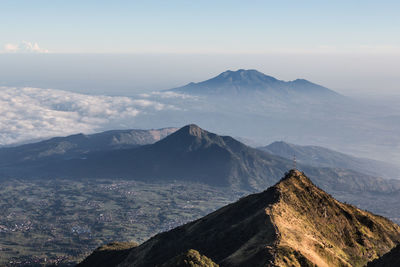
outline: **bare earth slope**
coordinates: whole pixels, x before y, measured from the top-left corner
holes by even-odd
[[[126,257],[118,266],[161,266],[177,256],[192,248],[221,266],[363,266],[368,262],[386,253],[400,242],[400,227],[384,218],[359,209],[353,206],[341,203],[317,187],[302,173],[296,170],[292,170],[276,185],[263,192],[247,196],[200,219],[155,236],[139,246],[131,249]],[[84,264],[80,266],[90,266]]]

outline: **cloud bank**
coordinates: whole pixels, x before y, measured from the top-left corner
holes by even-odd
[[[187,94],[174,92],[172,91],[156,91],[149,93],[145,93],[138,95],[145,98],[150,98],[155,97],[163,99],[192,99],[196,100],[199,99],[199,96],[195,96]]]
[[[140,115],[168,110],[177,109],[173,105],[169,105],[147,99],[137,99],[126,97],[97,96],[74,93],[54,89],[22,88],[0,87],[0,145],[4,145],[31,140],[56,136],[60,136],[77,133],[91,133],[108,129],[125,128],[132,128],[135,118]]]
[[[22,41],[21,43],[17,44],[8,43],[4,45],[3,53],[47,53],[50,51],[49,50],[39,47],[38,43],[34,42],[32,42]]]

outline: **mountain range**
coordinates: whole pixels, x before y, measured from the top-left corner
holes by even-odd
[[[276,141],[267,146],[261,147],[259,149],[285,158],[292,159],[295,155],[297,162],[307,165],[319,167],[341,168],[354,170],[363,173],[379,177],[382,177],[390,179],[395,179],[400,178],[400,169],[394,165],[384,162],[364,158],[360,158],[352,156],[319,146],[302,146],[288,143],[281,141]]]
[[[343,152],[362,157],[377,159],[399,165],[399,153],[396,148],[399,143],[399,124],[393,123],[400,112],[395,104],[387,105],[380,103],[370,103],[360,99],[340,94],[333,90],[313,82],[302,79],[290,81],[283,81],[254,70],[239,69],[226,71],[210,79],[203,81],[190,83],[184,86],[158,92],[153,95],[149,95],[149,99],[180,107],[178,109],[136,118],[135,122],[142,128],[149,128],[159,125],[165,126],[191,123],[195,123],[213,131],[235,136],[239,136],[253,140],[260,144],[270,143],[283,138],[297,144],[309,144],[326,147],[331,147]]]
[[[177,130],[177,128],[162,128],[164,129],[140,130],[135,129],[127,130],[113,130],[89,135],[81,134],[72,135],[64,137],[57,137],[37,142],[16,146],[0,148],[0,165],[21,162],[26,162],[38,160],[65,159],[80,158],[84,158],[87,154],[100,151],[107,151],[137,147],[141,145],[152,144],[162,139]]]
[[[400,242],[400,227],[387,219],[359,209],[351,205],[341,203],[316,186],[302,173],[296,170],[291,170],[275,185],[260,193],[249,195],[204,217],[166,232],[157,235],[140,245],[101,253],[97,251],[84,260],[79,266],[110,266],[247,266],[362,266],[388,252]],[[197,261],[196,265],[190,265],[188,260]],[[178,264],[187,259],[186,265]]]
[[[117,149],[93,150],[83,154],[67,153],[68,157],[63,154],[50,157],[40,157],[41,153],[25,157],[4,159],[0,162],[0,172],[3,177],[34,178],[67,178],[71,179],[94,178],[116,178],[133,179],[143,181],[170,181],[179,180],[191,182],[197,182],[220,187],[228,187],[239,190],[261,190],[275,183],[293,164],[291,160],[249,147],[228,136],[221,136],[204,130],[193,124],[182,128],[153,144]],[[400,188],[400,181],[379,178],[342,168],[314,167],[299,163],[299,168],[307,172],[316,184],[329,192],[338,191],[353,192],[394,192]],[[49,151],[55,151],[47,146],[50,142],[43,141],[46,149],[40,150],[52,155]],[[67,138],[79,140],[86,137],[78,135]],[[24,146],[35,147],[39,145],[32,144]],[[8,154],[3,152],[3,159]],[[23,151],[20,147],[16,151]]]
[[[67,178],[71,179],[94,178],[120,178],[154,182],[159,181],[171,181],[178,180],[192,182],[197,182],[220,187],[228,187],[239,190],[261,190],[275,183],[293,164],[291,160],[249,147],[228,136],[221,136],[204,130],[193,124],[182,128],[153,144],[121,149],[109,149],[80,154],[75,157],[35,157],[12,161],[4,160],[0,163],[0,172],[3,177],[34,178]],[[316,184],[329,192],[337,191],[354,192],[370,191],[375,192],[394,192],[400,188],[400,181],[378,178],[351,170],[339,168],[315,167],[299,164],[299,168],[307,172]],[[78,135],[73,138],[84,138]]]

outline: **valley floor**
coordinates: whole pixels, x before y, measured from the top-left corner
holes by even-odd
[[[82,181],[60,180],[41,180],[29,181],[18,179],[0,182],[0,252],[0,265],[8,264],[13,265],[46,262],[63,263],[79,261],[97,247],[111,241],[134,241],[140,243],[159,232],[165,231],[187,222],[203,216],[212,211],[237,199],[247,192],[235,192],[225,189],[217,189],[204,185],[176,182],[167,184],[143,183],[132,181],[116,180],[92,180]]]
[[[0,265],[17,265],[21,263],[50,263],[71,263],[79,261],[100,245],[113,241],[134,241],[140,243],[157,233],[165,231],[205,215],[216,209],[234,201],[250,192],[238,192],[223,188],[217,188],[199,184],[178,182],[168,183],[147,183],[123,180],[86,180],[82,181],[64,180],[24,180],[15,179],[0,182],[0,255]],[[399,224],[400,220],[399,193],[389,194],[330,192],[337,199],[389,218]]]

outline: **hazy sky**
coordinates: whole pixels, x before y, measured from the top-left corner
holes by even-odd
[[[51,87],[86,92],[105,92],[111,94],[128,94],[136,90],[147,90],[168,88],[189,82],[202,80],[228,69],[255,68],[281,79],[305,78],[342,92],[396,93],[399,88],[400,28],[400,1],[325,1],[321,0],[291,1],[226,1],[222,0],[204,1],[114,1],[1,0],[0,5],[0,64],[0,85],[19,85]],[[28,57],[27,53],[44,54],[70,54],[69,58],[60,56]],[[86,58],[76,54],[97,54]],[[99,54],[121,54],[112,56],[103,56]],[[7,54],[24,54],[19,57]]]
[[[119,0],[107,1],[71,0],[67,1],[47,0],[2,0],[0,4],[0,28],[2,45],[12,44],[16,45],[23,41],[35,43],[43,49],[57,53],[101,53],[152,52],[163,53],[167,52],[186,53],[225,53],[229,52],[254,53],[277,51],[291,52],[304,51],[343,51],[400,52],[400,36],[399,32],[400,20],[398,13],[400,9],[400,1],[372,1],[368,0],[356,1],[342,0],[328,1],[321,0],[291,1],[238,1],[212,0],[193,1],[189,0],[175,1],[123,1]]]
[[[288,80],[293,80],[297,78],[304,78],[332,89],[346,95],[391,95],[400,93],[400,55],[352,54],[299,54],[273,53],[260,55],[226,54],[205,54],[201,55],[189,54],[89,54],[8,54],[0,55],[0,86],[22,86],[61,89],[82,93],[116,95],[133,95],[139,92],[168,89],[184,85],[192,81],[197,82],[215,76],[228,69],[236,70],[241,68],[250,69],[256,69],[279,79]]]

